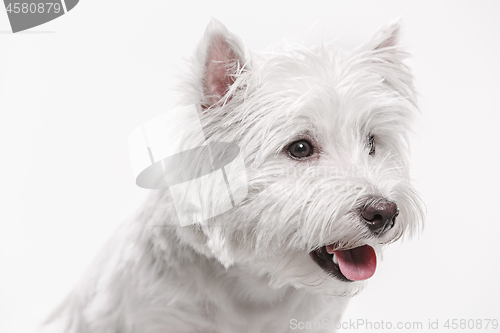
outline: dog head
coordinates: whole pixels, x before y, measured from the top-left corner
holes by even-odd
[[[208,142],[232,142],[240,147],[246,168],[248,196],[233,209],[211,219],[200,226],[180,228],[178,233],[201,253],[215,257],[227,267],[237,265],[269,279],[270,285],[276,288],[289,285],[331,295],[353,295],[375,271],[377,255],[384,245],[415,232],[423,220],[423,205],[410,183],[408,161],[408,136],[411,121],[416,109],[412,75],[402,60],[408,55],[398,46],[399,26],[397,22],[381,29],[368,43],[348,52],[326,45],[311,50],[300,47],[288,47],[281,51],[259,55],[246,52],[240,39],[214,20],[209,26],[193,60],[191,74],[183,87],[185,94],[184,102],[200,106],[200,119]]]

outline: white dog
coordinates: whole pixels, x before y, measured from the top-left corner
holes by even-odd
[[[205,138],[184,134],[184,139],[200,145],[204,142],[230,142],[240,147],[246,174],[246,197],[232,209],[199,223],[186,209],[184,218],[193,219],[188,226],[181,227],[171,192],[165,189],[155,190],[139,216],[123,225],[81,282],[42,327],[55,332],[127,333],[206,332],[282,332],[295,331],[291,323],[328,320],[332,323],[338,322],[349,298],[359,292],[374,273],[381,248],[405,234],[411,235],[423,221],[423,205],[410,184],[408,162],[408,133],[411,120],[416,110],[412,75],[402,62],[407,55],[398,45],[399,25],[395,23],[382,28],[371,41],[349,53],[326,45],[311,50],[299,47],[288,47],[279,52],[257,55],[247,52],[239,39],[215,20],[208,27],[193,59],[191,69],[182,86],[182,105],[196,105]],[[205,161],[194,157],[179,164],[180,169]],[[193,201],[193,196],[184,196],[185,204]]]

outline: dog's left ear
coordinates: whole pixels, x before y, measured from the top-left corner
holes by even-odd
[[[233,85],[245,67],[244,48],[240,39],[235,35],[229,32],[223,24],[213,18],[206,30],[205,34],[198,51],[202,56],[204,68],[202,78],[202,86],[203,96],[202,105],[204,109],[214,106],[220,106],[230,99],[233,92]]]
[[[401,26],[400,19],[399,19],[382,27],[369,42],[361,46],[359,50],[366,53],[370,58],[374,66],[373,67],[379,74],[383,76],[386,84],[406,98],[413,104],[416,105],[415,92],[413,86],[413,77],[407,66],[403,65],[403,60],[409,56],[401,47],[399,43],[401,32]]]
[[[366,51],[377,51],[388,48],[387,51],[391,51],[389,49],[398,45],[400,38],[401,23],[399,19],[382,27],[372,38],[369,42],[363,45],[362,49]]]

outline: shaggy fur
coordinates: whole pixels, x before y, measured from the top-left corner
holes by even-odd
[[[365,281],[345,282],[330,275],[311,260],[310,252],[329,244],[346,249],[368,244],[379,254],[384,245],[417,230],[423,219],[423,206],[410,184],[408,162],[408,134],[411,119],[416,110],[412,76],[402,61],[408,55],[398,47],[399,26],[396,22],[381,29],[370,42],[351,52],[343,51],[327,45],[310,50],[299,47],[288,47],[279,52],[256,55],[245,50],[240,40],[215,20],[208,27],[192,61],[191,72],[184,77],[182,105],[197,104],[206,138],[185,134],[184,140],[200,144],[207,142],[232,142],[238,145],[244,158],[248,182],[248,197],[235,208],[200,224],[180,228],[169,190],[155,190],[140,215],[123,225],[79,284],[43,326],[47,331],[85,333],[138,332],[142,333],[187,332],[291,332],[290,321],[339,320],[348,299],[364,287]],[[397,203],[400,213],[393,228],[379,236],[372,233],[359,215],[370,197],[384,198]],[[314,154],[303,160],[293,159],[288,153],[289,144],[301,139],[308,140],[314,147]],[[196,160],[185,163],[202,163]]]

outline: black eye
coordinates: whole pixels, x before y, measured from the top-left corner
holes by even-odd
[[[291,157],[297,159],[303,159],[308,157],[312,155],[314,150],[312,145],[307,141],[305,140],[300,140],[291,144],[288,148],[288,152]]]
[[[367,146],[369,150],[369,155],[374,155],[375,153],[375,145],[374,136],[370,134],[367,138]]]

